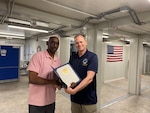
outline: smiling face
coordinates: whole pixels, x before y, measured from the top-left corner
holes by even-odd
[[[86,50],[87,45],[87,41],[86,41],[85,37],[81,36],[83,35],[79,35],[74,38],[75,40],[75,45],[78,50],[78,52],[85,52]]]
[[[59,41],[58,37],[50,37],[48,41],[47,42],[48,47],[48,51],[50,55],[54,55],[56,52],[59,46]]]

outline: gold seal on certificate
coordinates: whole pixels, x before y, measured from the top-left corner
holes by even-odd
[[[67,87],[68,87],[72,84],[70,83],[76,83],[80,81],[80,79],[76,73],[70,65],[68,62],[67,64],[65,64],[61,66],[54,69],[54,71],[56,74]]]
[[[69,70],[68,68],[63,68],[62,71],[63,74],[66,75],[68,74]]]

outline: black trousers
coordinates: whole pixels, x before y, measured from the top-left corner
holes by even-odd
[[[29,113],[54,113],[55,109],[55,103],[52,103],[54,104],[50,104],[45,106],[39,106],[29,105]]]

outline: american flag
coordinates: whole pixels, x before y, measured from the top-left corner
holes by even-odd
[[[115,46],[107,45],[107,62],[119,62],[123,61],[123,46]]]

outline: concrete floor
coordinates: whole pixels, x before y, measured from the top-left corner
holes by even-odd
[[[150,76],[142,76],[141,83],[141,95],[129,95],[127,91],[128,85],[128,81],[126,80],[119,80],[114,82],[104,83],[102,86],[101,91],[100,102],[101,104],[99,108],[101,113],[149,113],[150,111]],[[15,82],[3,83],[0,84],[0,112],[3,113],[28,113],[27,97],[28,95],[28,77],[26,76],[20,76],[20,77],[19,81]],[[59,91],[57,91],[56,108],[56,113],[71,113],[70,110],[70,104],[69,95],[63,92],[65,91],[61,90]]]

